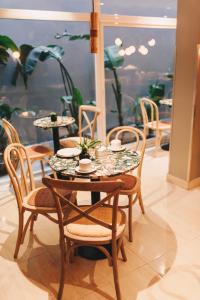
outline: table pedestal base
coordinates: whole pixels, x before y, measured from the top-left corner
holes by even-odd
[[[87,259],[94,260],[105,259],[106,257],[100,250],[94,247],[88,246],[82,246],[78,248],[77,253],[80,256]],[[111,254],[112,254],[112,248],[111,244],[107,244],[105,245],[101,245],[106,248],[107,251]]]
[[[166,143],[161,145],[162,150],[167,151],[169,151],[169,145],[170,147],[169,143]]]

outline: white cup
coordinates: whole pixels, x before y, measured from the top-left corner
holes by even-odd
[[[102,146],[98,148],[95,150],[95,157],[98,158],[103,158],[107,156],[107,151],[105,146]]]
[[[87,171],[91,169],[91,160],[89,159],[81,159],[79,162],[79,170],[82,171]]]
[[[115,139],[111,141],[110,144],[112,149],[120,149],[121,145],[121,140],[117,139]]]

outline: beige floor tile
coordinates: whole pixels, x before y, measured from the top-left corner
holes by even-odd
[[[163,278],[152,290],[146,291],[144,299],[149,299],[148,296],[151,295],[158,298],[154,299],[166,299],[195,300],[199,300],[200,296],[200,266],[199,262],[200,244],[200,239],[198,238],[189,242],[182,247],[177,251],[175,260],[173,250],[162,256],[156,260],[150,263],[152,268],[163,276]]]
[[[133,239],[134,237],[133,243],[128,243],[127,247],[136,253],[140,257],[147,262],[159,257],[167,251],[172,248],[177,248],[178,243],[177,238],[175,234],[168,223],[167,223],[158,215],[148,210],[146,214],[141,216],[134,221],[133,226]],[[181,238],[178,237],[180,243]]]
[[[137,269],[130,274],[128,274],[122,278],[120,278],[120,285],[122,297],[122,299],[127,300],[136,300],[137,296],[140,292],[141,291],[158,282],[160,279],[159,275],[150,268],[150,267],[146,265],[142,267]],[[96,293],[95,291],[86,296],[88,297],[86,298],[82,298],[86,300],[95,299],[101,300],[106,299],[115,300],[116,298],[114,284],[113,282],[112,284],[106,285],[102,288],[101,292]]]
[[[168,163],[168,154],[164,152],[154,159],[148,151],[145,157],[142,181],[142,191],[146,214],[142,215],[137,203],[133,208],[133,221],[134,239],[133,243],[128,243],[128,232],[126,227],[125,238],[125,244],[128,262],[118,261],[119,275],[123,300],[200,300],[200,266],[199,262],[200,244],[200,210],[199,201],[200,189],[195,189],[191,191],[186,191],[172,184],[166,182],[166,178]],[[19,299],[41,300],[46,299],[55,300],[58,288],[59,274],[59,265],[58,230],[57,226],[44,217],[40,216],[34,226],[34,235],[28,232],[24,243],[20,248],[18,260],[14,261],[13,256],[16,240],[18,220],[16,203],[8,186],[4,185],[0,195],[0,299],[4,300]],[[73,299],[77,300],[104,299],[112,300],[116,299],[113,279],[112,268],[107,265],[107,260],[91,261],[76,256],[74,263],[66,266],[66,274],[63,300]],[[89,199],[87,195],[79,194],[81,204]]]

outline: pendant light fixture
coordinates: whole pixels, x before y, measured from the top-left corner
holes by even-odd
[[[98,30],[99,20],[99,16],[98,12],[95,12],[95,8],[94,1],[96,0],[92,0],[92,11],[90,15],[90,49],[91,53],[97,53],[98,51]]]

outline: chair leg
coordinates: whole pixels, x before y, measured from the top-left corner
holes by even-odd
[[[45,177],[44,167],[43,160],[40,160],[40,162],[42,173],[42,177]]]
[[[31,233],[33,231],[34,223],[37,219],[38,215],[39,214],[34,214],[31,221],[30,229]]]
[[[14,254],[14,258],[17,259],[19,250],[21,243],[23,233],[24,219],[24,211],[23,211],[19,213],[19,219],[18,234],[16,245]]]
[[[62,298],[63,291],[64,287],[65,269],[65,242],[64,237],[62,238],[60,238],[60,249],[61,253],[60,256],[61,254],[60,267],[60,278],[59,289],[57,297],[57,300],[61,300]]]
[[[156,133],[155,148],[156,153],[159,149],[160,151],[160,146],[162,135],[160,131],[156,132]]]
[[[142,197],[141,192],[140,190],[137,195],[139,202],[140,207],[142,212],[142,214],[146,214],[145,213]]]
[[[128,224],[129,238],[129,242],[132,242],[133,240],[132,224],[132,195],[127,197],[129,198],[128,216]]]
[[[123,240],[122,239],[121,248],[120,246],[121,253],[123,260],[123,261],[127,261],[127,259],[125,251],[124,244]]]
[[[113,274],[115,287],[116,295],[116,299],[118,300],[122,300],[120,289],[119,282],[118,272],[117,263],[117,246],[115,241],[112,241],[112,253],[113,269]]]

